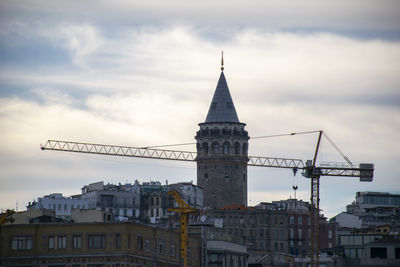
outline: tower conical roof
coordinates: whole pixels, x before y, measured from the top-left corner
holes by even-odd
[[[230,93],[223,71],[222,71],[209,109],[206,119],[205,123],[222,122],[227,122],[240,123],[233,103]]]

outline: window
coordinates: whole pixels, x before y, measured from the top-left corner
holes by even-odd
[[[49,236],[48,239],[48,248],[50,249],[54,249],[55,247],[55,237],[53,236]]]
[[[331,239],[332,239],[332,230],[328,230],[328,238]]]
[[[371,247],[371,258],[379,258],[386,259],[387,257],[387,248],[385,247]]]
[[[216,142],[215,141],[212,145],[212,149],[214,154],[218,154],[219,152],[219,144]]]
[[[143,237],[139,236],[137,238],[137,250],[138,250],[142,251],[143,249]]]
[[[302,218],[300,215],[298,218],[298,224],[301,225],[302,223]]]
[[[230,152],[230,144],[227,142],[226,141],[223,145],[223,153],[225,154],[229,154]]]
[[[170,249],[170,253],[171,257],[175,257],[176,255],[176,245],[175,244],[171,244]]]
[[[292,228],[290,228],[290,238],[293,239],[294,237],[294,229]]]
[[[159,254],[164,254],[165,252],[165,244],[163,242],[159,242],[158,246],[158,250]]]
[[[400,259],[400,247],[395,247],[395,259]]]
[[[284,238],[284,230],[280,230],[280,239],[283,240]]]
[[[290,216],[290,224],[294,224],[294,216]]]
[[[12,237],[12,250],[31,250],[32,248],[32,237]]]
[[[278,230],[276,229],[274,229],[274,238],[277,239],[278,239]]]
[[[234,145],[234,153],[235,155],[239,154],[240,147],[240,143],[236,142]]]
[[[82,248],[82,236],[80,235],[74,235],[73,238],[73,248],[75,249]]]
[[[148,252],[150,251],[150,241],[149,240],[145,240],[145,251]]]
[[[298,229],[298,238],[300,238],[301,240],[302,236],[302,229]]]
[[[283,251],[284,249],[284,243],[280,243],[280,250]]]
[[[65,236],[58,236],[58,249],[66,249],[67,245],[67,237]]]
[[[260,229],[259,231],[259,235],[262,239],[264,236],[264,229]]]
[[[101,248],[106,248],[106,236],[104,235],[89,235],[88,238],[88,248],[92,248],[96,249]]]
[[[122,248],[121,247],[121,235],[120,234],[116,234],[116,236],[115,247],[118,249]]]
[[[311,217],[308,217],[308,225],[311,225]]]
[[[247,144],[243,144],[242,153],[243,155],[247,155]]]

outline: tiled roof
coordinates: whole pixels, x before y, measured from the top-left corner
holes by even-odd
[[[229,91],[229,89],[223,72],[222,71],[211,103],[206,119],[205,123],[222,122],[227,122],[240,123]]]

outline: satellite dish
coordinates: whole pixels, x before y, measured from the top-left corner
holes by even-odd
[[[204,215],[202,215],[200,219],[202,221],[200,222],[205,222],[206,220],[206,216]]]

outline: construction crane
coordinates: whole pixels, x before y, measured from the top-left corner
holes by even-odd
[[[180,208],[168,208],[169,213],[170,212],[175,212],[181,214],[179,215],[180,225],[180,258],[184,265],[184,267],[187,267],[187,261],[188,239],[188,217],[190,213],[197,213],[198,209],[192,208],[180,197],[179,193],[175,190],[172,190],[167,193],[173,196],[175,200],[179,207]]]
[[[269,157],[249,156],[248,166],[282,168],[292,169],[295,175],[298,170],[302,170],[302,175],[307,178],[311,178],[311,195],[310,199],[311,223],[311,267],[319,265],[319,190],[320,176],[326,176],[349,177],[359,177],[360,182],[372,182],[373,178],[374,168],[373,164],[361,163],[358,165],[353,164],[350,160],[341,153],[344,157],[347,163],[324,163],[317,167],[316,162],[321,139],[323,131],[318,131],[319,135],[313,160],[304,161],[300,159],[281,158]],[[161,149],[146,147],[134,147],[98,144],[52,140],[48,140],[45,145],[41,145],[41,150],[47,150],[71,152],[106,155],[117,156],[145,158],[196,162],[197,153],[193,152]],[[328,141],[337,148],[329,138]],[[289,134],[294,135],[295,133]]]

